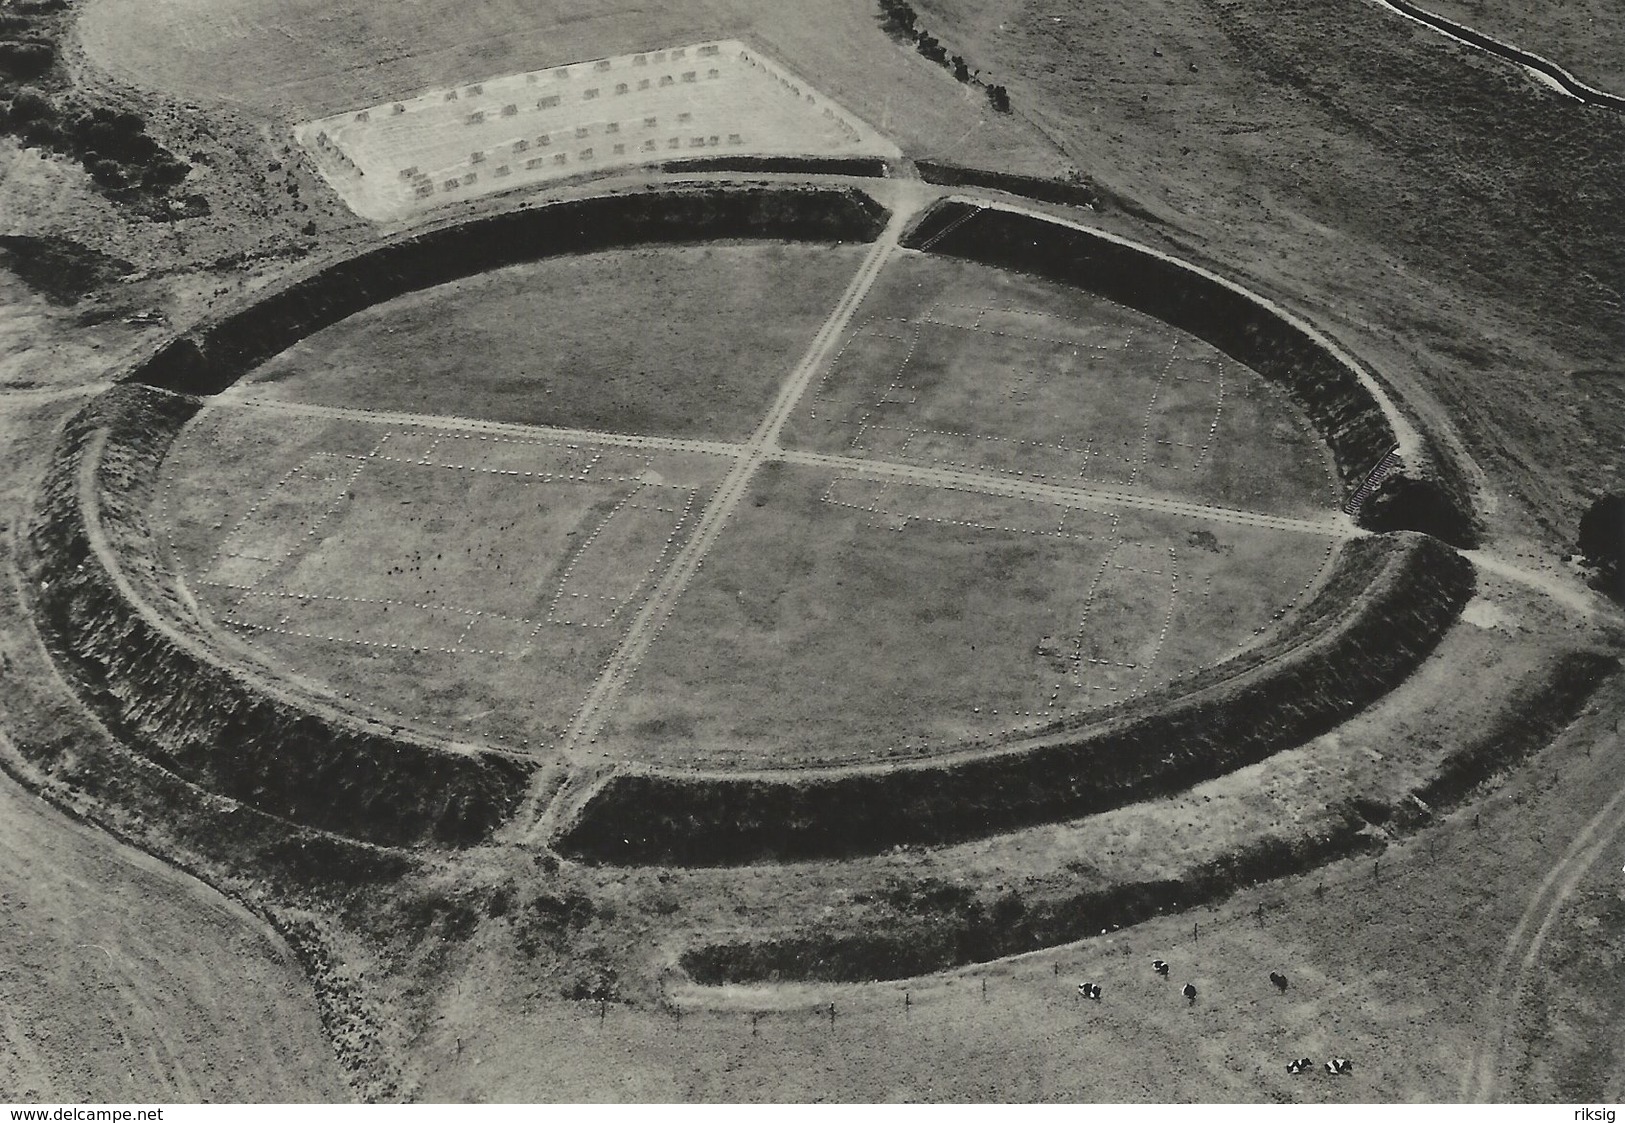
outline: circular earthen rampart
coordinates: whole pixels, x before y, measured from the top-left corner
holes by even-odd
[[[187,617],[145,523],[158,468],[178,430],[205,400],[310,333],[402,293],[546,256],[644,244],[749,238],[872,243],[886,223],[885,209],[855,187],[711,184],[572,199],[419,231],[302,274],[166,343],[67,425],[33,535],[31,562],[43,630],[105,721],[152,760],[206,789],[302,824],[385,845],[463,845],[486,837],[520,806],[535,763],[512,755],[408,736],[249,674]],[[1186,786],[1290,747],[1333,727],[1398,684],[1428,655],[1472,592],[1471,567],[1434,537],[1405,533],[1357,538],[1345,546],[1328,580],[1267,645],[1138,700],[1018,743],[911,764],[743,773],[624,769],[586,792],[560,826],[559,847],[592,860],[721,864],[872,852],[899,844],[943,842],[1078,815]],[[1218,276],[1087,228],[981,200],[941,201],[916,224],[904,245],[1049,277],[1156,316],[1203,339],[1288,392],[1332,450],[1346,496],[1355,496],[1387,451],[1416,441],[1368,374],[1305,324]]]

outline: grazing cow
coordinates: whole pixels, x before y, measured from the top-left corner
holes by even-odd
[[[1097,984],[1087,982],[1078,984],[1078,993],[1080,997],[1098,1001],[1101,996],[1101,987]]]
[[[1279,991],[1284,992],[1288,987],[1288,979],[1281,973],[1272,971],[1269,976],[1270,981]]]
[[[1165,978],[1169,975],[1170,965],[1165,961],[1161,959],[1153,960],[1152,966],[1155,973]]]
[[[1182,989],[1182,993],[1192,1005],[1195,1001],[1197,996],[1197,988],[1191,983],[1187,982]]]
[[[1307,1071],[1312,1068],[1312,1059],[1307,1057],[1294,1060],[1288,1063],[1287,1070],[1290,1074],[1298,1074]]]
[[[1337,1057],[1331,1059],[1326,1062],[1325,1066],[1327,1073],[1337,1075],[1346,1074],[1352,1071],[1352,1062],[1345,1058]]]

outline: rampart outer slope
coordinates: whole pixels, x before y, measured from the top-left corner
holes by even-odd
[[[637,769],[616,774],[589,800],[559,842],[566,851],[600,861],[707,865],[849,856],[906,844],[940,844],[1095,812],[1204,781],[1318,736],[1391,689],[1422,662],[1474,592],[1471,564],[1426,535],[1404,534],[1355,540],[1345,547],[1331,580],[1275,641],[1248,655],[1162,689],[1087,727],[1004,749],[907,765],[749,774],[699,774]]]
[[[67,423],[44,492],[44,502],[29,542],[28,560],[41,630],[95,711],[131,748],[193,784],[284,819],[383,845],[469,844],[485,836],[510,813],[524,793],[532,765],[495,754],[446,749],[282,695],[227,665],[208,645],[166,587],[144,513],[163,454],[198,401],[142,387],[120,387],[95,400]]]

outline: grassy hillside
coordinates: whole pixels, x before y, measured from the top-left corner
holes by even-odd
[[[1047,0],[988,9],[962,0],[932,0],[922,5],[946,41],[968,40],[1008,84],[1016,111],[1042,127],[1087,174],[1159,216],[1170,242],[1224,264],[1325,321],[1446,426],[1453,422],[1502,495],[1516,493],[1520,528],[1541,527],[1551,546],[1568,546],[1580,508],[1595,489],[1620,485],[1624,460],[1608,453],[1604,437],[1625,425],[1618,347],[1625,254],[1624,116],[1560,98],[1511,68],[1368,4],[1341,4],[1335,13],[1276,0],[1245,4],[1175,0],[1078,6]],[[1576,371],[1609,371],[1582,381]]]

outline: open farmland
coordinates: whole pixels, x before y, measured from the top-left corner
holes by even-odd
[[[795,74],[732,39],[592,60],[464,84],[301,124],[295,133],[327,180],[358,214],[381,221],[460,199],[668,158],[729,155],[897,156],[898,148]]]

